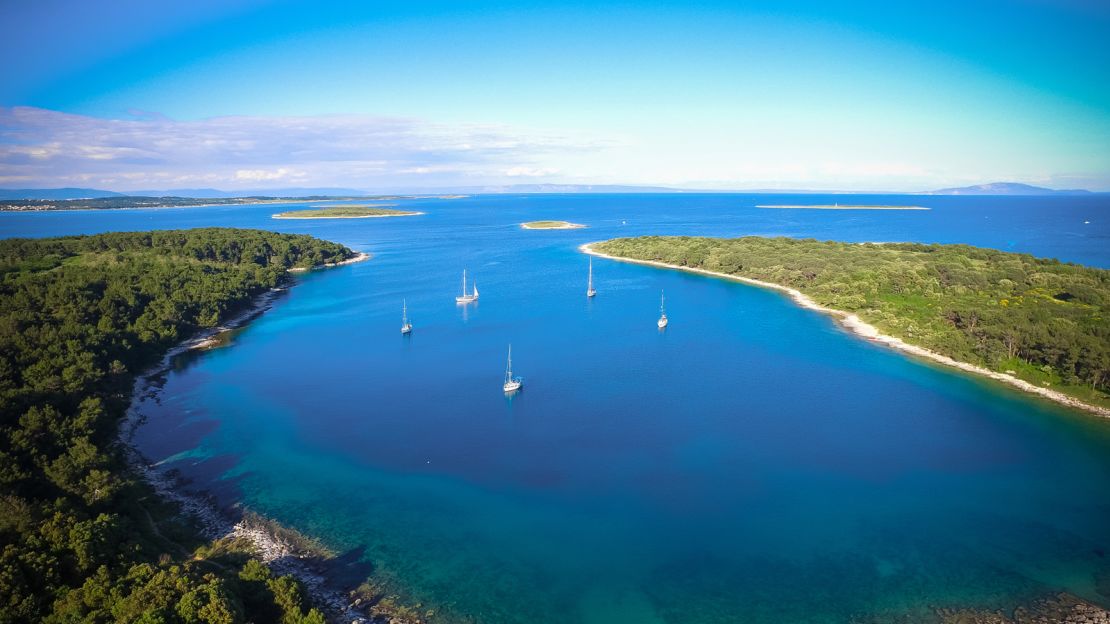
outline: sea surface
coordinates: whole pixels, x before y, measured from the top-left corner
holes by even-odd
[[[148,457],[193,479],[193,485],[321,539],[341,555],[348,579],[368,577],[443,621],[592,623],[835,622],[903,614],[926,618],[937,607],[1009,607],[1047,592],[1066,591],[1110,607],[1110,421],[1056,406],[992,382],[915,360],[846,333],[826,316],[799,308],[779,293],[705,277],[595,258],[596,299],[585,298],[587,258],[576,249],[583,242],[643,234],[774,235],[842,240],[966,243],[1110,268],[1110,197],[850,197],[677,194],[497,196],[399,201],[427,214],[401,218],[304,221],[270,219],[282,206],[249,206],[0,215],[2,237],[209,226],[249,227],[313,234],[374,255],[366,262],[307,274],[267,312],[235,335],[232,346],[178,359],[160,394],[141,405],[148,419],[135,440]],[[920,204],[930,211],[817,211],[757,209],[756,204]],[[500,391],[509,343],[525,388],[509,399]],[[519,222],[565,218],[589,229],[526,232]],[[477,304],[455,305],[464,267],[481,290]],[[410,338],[399,335],[402,299],[416,328]],[[666,292],[669,328],[656,330],[661,289]]]

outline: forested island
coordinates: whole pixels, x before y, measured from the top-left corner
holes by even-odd
[[[585,225],[558,220],[542,220],[523,223],[520,225],[524,229],[578,229],[585,228]]]
[[[365,218],[411,216],[419,215],[424,213],[413,211],[405,211],[388,208],[384,205],[338,205],[314,209],[288,211],[271,215],[276,219],[320,219],[343,218]]]
[[[323,623],[322,613],[307,606],[304,587],[292,577],[276,575],[234,540],[207,541],[128,466],[116,436],[138,374],[158,362],[174,345],[248,307],[253,299],[288,280],[288,270],[338,263],[356,256],[345,246],[305,236],[254,230],[209,228],[190,230],[120,233],[40,239],[5,239],[0,244],[0,500],[0,622],[102,622],[227,623],[242,622]]]
[[[734,239],[648,236],[616,239],[590,245],[589,250],[614,257],[736,276],[796,290],[822,306],[852,314],[887,335],[946,357],[1023,380],[1038,388],[1049,388],[1104,412],[1110,407],[1110,322],[1105,318],[1110,300],[1110,271],[1019,254],[969,246],[907,243],[859,244],[806,239],[747,237]]]

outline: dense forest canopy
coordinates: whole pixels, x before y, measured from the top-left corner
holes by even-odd
[[[1012,374],[1039,385],[1050,386],[1097,405],[1110,406],[1110,324],[1105,316],[1110,302],[1110,271],[966,245],[888,244],[857,244],[805,239],[750,237],[732,239],[646,236],[611,240],[594,245],[595,250],[611,255],[698,268],[766,281],[798,289],[822,305],[853,313],[889,334],[953,358]]]
[[[310,237],[253,230],[213,228],[190,230],[119,233],[47,239],[0,240],[0,589],[0,622],[242,622],[323,622],[318,611],[305,612],[303,589],[290,577],[276,577],[258,561],[226,544],[208,545],[128,470],[116,442],[117,425],[128,404],[136,373],[157,362],[169,348],[202,328],[214,326],[284,280],[288,269],[317,266],[354,257],[350,248]]]
[[[303,219],[316,218],[347,218],[370,217],[406,216],[421,214],[413,211],[405,211],[388,208],[392,204],[366,205],[350,205],[332,206],[313,209],[288,211],[272,215],[276,218],[299,218]]]

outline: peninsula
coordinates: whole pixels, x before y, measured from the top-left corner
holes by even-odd
[[[524,229],[579,229],[586,228],[586,225],[556,220],[542,220],[523,223],[520,225]]]
[[[718,276],[785,291],[799,304],[837,316],[850,331],[905,352],[986,376],[1067,405],[1110,417],[1110,327],[1104,320],[1110,300],[1110,271],[1030,256],[962,245],[931,245],[912,243],[858,244],[805,239],[748,237],[734,239],[647,236],[611,240],[582,246],[583,251],[615,259]]]
[[[200,621],[194,614],[214,614],[202,621],[237,621],[245,613],[275,621],[323,624],[325,615],[307,604],[306,593],[326,598],[316,603],[340,614],[348,606],[344,595],[320,591],[314,572],[276,560],[273,550],[285,552],[284,539],[240,521],[233,532],[213,527],[216,513],[200,514],[202,533],[172,503],[189,503],[148,477],[151,471],[117,440],[136,380],[171,354],[227,324],[233,324],[291,279],[287,273],[365,258],[345,246],[302,235],[223,227],[34,239],[14,238],[0,241],[0,376],[0,472],[5,475],[4,520],[0,530],[5,545],[0,575],[4,578],[7,612],[27,621],[119,620]]]
[[[313,209],[288,211],[271,215],[276,219],[339,219],[372,218],[411,216],[421,215],[425,213],[414,211],[405,211],[388,208],[391,204],[379,204],[377,205],[339,205]]]

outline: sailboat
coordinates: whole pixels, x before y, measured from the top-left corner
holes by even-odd
[[[586,293],[588,298],[596,296],[596,291],[593,285],[592,272],[592,258],[591,256],[589,266],[589,270],[588,285]]]
[[[660,309],[661,315],[657,322],[658,329],[664,329],[668,324],[668,319],[665,313],[665,301],[663,292],[661,289],[661,302]]]
[[[459,304],[466,304],[478,300],[479,294],[476,287],[476,283],[473,284],[473,290],[472,294],[467,294],[466,277],[466,271],[464,268],[462,279],[462,292],[461,296],[456,297],[456,302]]]
[[[402,334],[410,334],[412,331],[412,325],[409,321],[407,317],[407,302],[403,299],[403,306],[402,325],[400,330]]]
[[[511,365],[511,344],[509,344],[508,357],[504,383],[503,384],[503,391],[506,393],[514,392],[522,387],[522,379],[519,377],[513,377]]]

